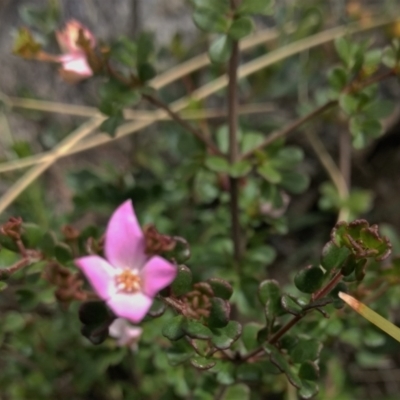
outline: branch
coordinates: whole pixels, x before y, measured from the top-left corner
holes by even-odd
[[[194,127],[185,120],[178,114],[171,110],[168,105],[163,102],[157,98],[149,94],[143,94],[143,98],[144,98],[152,104],[164,110],[172,119],[178,123],[205,144],[207,148],[211,150],[213,154],[224,155],[212,141],[207,137],[199,130]]]
[[[332,108],[338,104],[338,101],[332,100],[317,108],[312,111],[304,116],[294,121],[285,127],[269,135],[263,142],[253,149],[242,155],[242,159],[249,158],[254,154],[278,139],[283,137],[287,135],[305,123],[317,116]]]
[[[229,138],[229,160],[232,165],[239,159],[239,146],[237,134],[238,122],[238,104],[237,81],[237,71],[239,54],[238,44],[236,40],[233,44],[232,53],[229,62],[228,78],[229,80],[227,96],[228,96],[228,116]],[[232,228],[232,237],[234,248],[234,257],[236,262],[239,262],[241,257],[241,243],[239,217],[239,180],[236,178],[230,177],[230,183],[229,187],[230,195],[230,201]]]

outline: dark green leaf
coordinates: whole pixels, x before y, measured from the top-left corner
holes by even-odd
[[[257,172],[265,179],[273,184],[275,184],[281,182],[282,177],[279,171],[276,169],[274,167],[271,163],[267,161],[257,168]]]
[[[232,46],[232,40],[226,35],[221,35],[213,41],[210,46],[209,50],[209,54],[210,60],[214,63],[223,63],[227,62],[231,54]]]
[[[151,55],[154,51],[154,39],[153,34],[146,32],[142,32],[139,37],[137,41],[137,61],[138,65],[148,63],[149,59]]]
[[[35,249],[39,244],[43,237],[44,233],[42,229],[38,225],[31,223],[23,223],[22,225],[22,229],[21,238],[26,248],[31,249]]]
[[[257,347],[258,347],[259,343],[257,338],[258,336],[258,332],[264,327],[260,324],[255,322],[249,322],[243,326],[243,330],[241,338],[243,342],[244,345],[249,352]]]
[[[229,300],[232,295],[233,291],[233,289],[231,285],[226,281],[222,279],[218,278],[212,278],[207,281],[216,297],[219,297],[225,300]]]
[[[229,27],[229,19],[224,15],[208,8],[196,8],[196,9],[193,15],[193,19],[198,28],[207,32],[214,33],[223,33],[227,31]]]
[[[224,327],[228,324],[229,320],[230,312],[230,306],[229,302],[217,297],[213,297],[215,298],[211,298],[211,307],[209,316],[208,321],[210,328],[220,328]]]
[[[53,257],[54,256],[55,248],[57,242],[54,233],[50,232],[46,232],[48,233],[45,233],[41,240],[39,244],[39,247],[45,256],[49,257]]]
[[[303,310],[301,306],[294,301],[290,296],[284,294],[281,298],[281,304],[283,309],[289,313],[297,316],[301,314]]]
[[[190,362],[192,365],[194,367],[201,370],[206,370],[211,368],[217,363],[212,359],[211,359],[204,357],[199,356],[195,356],[190,359]]]
[[[141,82],[144,83],[155,77],[157,73],[153,65],[147,62],[148,63],[144,63],[138,64],[137,68],[138,76]]]
[[[252,19],[248,17],[241,17],[235,20],[234,20],[230,27],[228,31],[228,35],[235,40],[239,40],[250,34],[254,28],[254,25]]]
[[[185,332],[183,328],[186,322],[186,319],[182,316],[176,316],[166,322],[168,323],[163,327],[162,334],[170,340],[174,341],[178,340],[184,336]]]
[[[73,256],[71,248],[66,243],[62,243],[60,242],[55,245],[54,250],[54,255],[57,260],[58,261],[63,264],[67,263],[73,259]]]
[[[289,192],[295,194],[299,194],[303,192],[308,188],[310,181],[309,176],[299,172],[293,171],[287,171],[281,172],[281,180],[280,185]]]
[[[322,343],[316,339],[300,339],[298,343],[291,349],[290,354],[291,358],[294,363],[303,363],[307,361],[312,361],[316,360],[319,356],[320,352],[322,348]]]
[[[318,384],[312,381],[305,380],[301,380],[301,388],[298,392],[301,398],[306,400],[311,399],[318,393],[319,389]]]
[[[184,332],[190,337],[192,338],[199,339],[208,339],[212,337],[212,333],[210,329],[198,321],[192,320],[187,319],[183,325],[182,327]],[[163,330],[163,334],[165,335],[165,333]]]
[[[310,361],[305,361],[305,362],[301,364],[299,371],[299,378],[303,380],[309,380],[314,381],[318,380],[319,376],[319,369],[317,365],[314,362]]]
[[[240,337],[242,330],[241,324],[236,321],[230,321],[225,327],[217,329],[212,329],[213,335],[211,339],[215,347],[219,349],[225,349],[229,348],[232,344],[234,342]]]
[[[327,242],[322,251],[321,262],[321,266],[328,271],[341,267],[351,252],[347,247],[339,247],[332,241]]]
[[[106,306],[104,302],[98,301],[90,301],[88,302],[82,303],[79,309],[79,318],[82,323],[86,325],[101,325],[106,321],[110,319],[110,313]]]
[[[318,266],[309,266],[304,268],[297,273],[295,277],[294,282],[297,288],[304,293],[313,293],[319,289],[320,289],[323,283],[324,279],[324,273],[322,269]]]
[[[230,169],[230,165],[226,159],[222,157],[216,156],[209,156],[205,159],[205,163],[206,167],[215,172],[224,173],[228,173]]]
[[[266,353],[270,356],[270,360],[274,365],[278,367],[281,372],[285,373],[287,377],[293,386],[300,388],[301,386],[301,382],[297,375],[293,371],[290,366],[288,362],[275,346],[268,343],[263,346]]]
[[[238,178],[246,176],[251,171],[252,167],[252,165],[250,161],[246,160],[241,160],[230,166],[230,169],[229,174],[231,177]]]
[[[124,119],[121,112],[119,115],[112,116],[103,121],[99,128],[99,130],[108,134],[112,137],[114,137],[119,126],[124,122]]]
[[[177,275],[175,279],[171,285],[172,292],[173,292],[175,296],[181,296],[185,294],[191,290],[192,286],[192,274],[190,270],[187,266],[183,265],[179,265]]]
[[[345,93],[344,93],[339,96],[339,104],[341,108],[346,114],[351,115],[357,112],[359,106],[359,102],[358,98],[351,94]]]
[[[228,386],[225,390],[221,398],[221,400],[250,400],[250,396],[251,392],[249,387],[243,383],[238,383],[231,386]]]
[[[239,6],[237,12],[242,15],[249,14],[253,14],[270,15],[273,11],[273,6],[274,2],[271,0],[243,0]]]

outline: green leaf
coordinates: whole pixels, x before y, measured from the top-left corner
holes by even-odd
[[[200,8],[212,10],[212,11],[220,13],[225,13],[229,12],[230,8],[229,0],[217,0],[219,1],[211,0],[192,0],[192,2],[196,8]]]
[[[218,278],[211,278],[207,281],[210,286],[215,296],[221,298],[225,300],[229,300],[232,295],[233,291],[233,289],[231,285],[226,281],[222,279]]]
[[[247,351],[251,351],[259,346],[258,337],[258,333],[263,327],[264,326],[260,324],[255,322],[249,322],[243,326],[243,330],[241,338],[245,347],[246,347]]]
[[[240,336],[242,332],[242,328],[241,324],[236,321],[230,321],[225,327],[217,329],[212,329],[212,333],[213,335],[211,339],[215,347],[219,349],[226,349],[230,347]]]
[[[15,241],[10,237],[6,235],[4,235],[0,233],[0,251],[2,246],[4,248],[13,252],[18,253],[19,251],[19,249]]]
[[[231,167],[227,160],[225,158],[217,156],[208,156],[205,160],[205,166],[211,170],[215,172],[222,173],[227,173],[229,172]]]
[[[282,179],[282,177],[280,173],[271,163],[272,162],[266,161],[268,162],[265,162],[257,168],[257,172],[265,179],[271,183],[274,184],[280,183]]]
[[[308,360],[301,364],[299,371],[299,378],[303,380],[317,381],[319,377],[319,369],[317,365],[313,362]]]
[[[276,280],[265,280],[260,283],[258,291],[258,296],[261,303],[264,307],[267,302],[272,300],[275,303],[280,303],[281,291],[279,284]]]
[[[119,115],[111,116],[104,121],[102,123],[99,128],[99,130],[108,134],[112,137],[115,137],[116,132],[119,126],[124,122],[124,119],[121,112]]]
[[[300,388],[301,386],[301,381],[291,368],[288,362],[275,346],[268,343],[263,345],[265,352],[270,356],[270,360],[274,365],[278,367],[281,372],[285,373],[287,377],[293,386]]]
[[[234,178],[246,177],[245,176],[251,171],[252,167],[252,165],[250,161],[246,160],[241,160],[230,166],[230,168],[229,175]]]
[[[115,60],[128,67],[132,68],[136,65],[137,47],[136,43],[133,42],[125,36],[121,36],[123,37],[118,38],[116,42],[112,44],[110,51],[110,57]]]
[[[183,265],[179,265],[178,267],[178,271],[177,275],[175,279],[171,285],[171,288],[174,295],[179,297],[185,294],[191,290],[192,286],[192,274],[190,270],[187,266]]]
[[[308,188],[310,181],[309,176],[298,172],[293,171],[289,172],[281,172],[281,180],[280,185],[289,192],[295,194],[299,194],[303,192]]]
[[[276,256],[276,251],[272,246],[264,245],[263,246],[259,246],[254,249],[249,250],[246,256],[249,262],[257,266],[257,267],[262,266],[267,266],[271,264],[275,260]]]
[[[346,114],[351,115],[357,112],[359,106],[359,102],[358,98],[351,94],[343,93],[339,96],[339,104],[341,108]]]
[[[185,334],[185,332],[183,328],[185,324],[186,320],[183,316],[179,315],[180,316],[176,316],[169,320],[162,330],[162,334],[169,339],[169,340],[174,341],[181,339]]]
[[[233,21],[228,31],[228,35],[235,40],[239,40],[250,34],[253,30],[254,26],[253,22],[251,18],[244,16],[246,17],[241,17]]]
[[[294,315],[296,316],[300,315],[303,311],[302,307],[298,304],[289,296],[285,294],[281,296],[281,304],[283,309],[289,313]]]
[[[43,235],[42,239],[39,244],[39,247],[43,254],[48,257],[52,257],[54,256],[55,248],[57,241],[55,236],[54,233],[53,233],[49,231]]]
[[[154,67],[151,63],[145,62],[147,63],[142,63],[138,64],[137,68],[138,76],[141,82],[144,83],[150,80],[155,77],[157,73]]]
[[[208,323],[210,328],[220,328],[224,327],[228,324],[229,320],[230,312],[230,306],[229,302],[217,297],[213,297],[215,298],[211,298],[211,304],[210,313],[208,319]]]
[[[385,118],[389,116],[393,113],[395,107],[395,103],[393,101],[380,99],[379,100],[375,100],[371,102],[366,106],[363,108],[363,112],[371,119],[381,119]]]
[[[280,169],[289,170],[296,166],[300,162],[304,159],[304,153],[302,149],[298,147],[287,146],[282,148],[277,152],[275,157],[272,162],[275,167]]]
[[[26,248],[31,249],[35,249],[39,244],[43,237],[44,233],[42,229],[38,225],[31,223],[22,223],[22,229],[21,238]]]
[[[299,271],[294,278],[294,282],[296,286],[301,292],[306,293],[313,293],[319,289],[320,289],[323,283],[325,275],[322,269],[318,266],[308,266]]]
[[[0,281],[0,292],[6,289],[7,289],[8,285],[6,282],[2,281]]]
[[[347,84],[348,78],[348,74],[344,68],[342,67],[335,67],[329,72],[328,79],[331,87],[337,91],[340,92]]]
[[[299,364],[303,363],[307,361],[312,361],[316,360],[319,356],[320,352],[322,349],[322,343],[316,339],[300,339],[298,343],[293,347],[289,353],[293,362]]]
[[[206,370],[211,368],[215,366],[216,362],[214,360],[204,357],[199,356],[195,356],[190,359],[190,361],[191,365],[196,368],[202,370]]]
[[[247,153],[247,152],[252,150],[262,143],[264,140],[264,135],[260,133],[256,132],[245,132],[243,135],[241,142],[241,149],[242,153]]]
[[[84,325],[81,327],[81,331],[82,335],[89,339],[92,344],[97,345],[101,344],[102,343],[108,338],[109,334],[108,327],[107,325],[101,326],[100,327],[96,325]]]
[[[227,62],[231,54],[232,46],[232,40],[226,35],[221,35],[213,41],[210,46],[209,50],[209,54],[210,60],[214,63],[223,63]]]
[[[352,60],[354,52],[353,45],[349,39],[344,37],[339,37],[334,42],[336,50],[339,56],[344,63],[349,67],[352,62]]]
[[[237,10],[237,11],[240,15],[253,14],[269,15],[272,14],[273,10],[274,1],[272,0],[243,0],[239,6]]]
[[[54,250],[54,255],[57,260],[58,261],[63,264],[67,263],[73,259],[73,256],[71,248],[67,244],[59,242],[55,245]]]
[[[110,313],[106,306],[104,302],[100,301],[89,301],[81,304],[79,308],[79,318],[82,323],[86,325],[91,325],[98,326],[102,324],[110,318]]]
[[[250,400],[250,396],[251,392],[249,387],[243,383],[238,383],[231,386],[228,386],[225,390],[221,398],[219,399],[224,400]]]
[[[321,266],[328,271],[341,267],[351,252],[347,247],[339,247],[332,241],[327,242],[322,251],[321,262]]]
[[[192,338],[199,339],[208,339],[212,337],[212,333],[210,329],[198,321],[192,320],[187,319],[183,325],[182,327],[184,332],[190,337]]]
[[[137,64],[139,65],[143,64],[148,63],[149,59],[151,55],[154,51],[154,39],[153,34],[146,32],[142,32],[139,36],[137,40]]]
[[[220,13],[215,11],[208,8],[197,8],[193,14],[193,20],[198,28],[204,31],[212,33],[223,33],[228,30],[230,21],[226,16]]]
[[[312,381],[305,380],[301,380],[301,388],[298,392],[301,398],[306,400],[311,399],[318,393],[319,389],[318,384]]]

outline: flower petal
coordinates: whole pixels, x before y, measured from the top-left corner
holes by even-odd
[[[105,253],[106,257],[113,266],[122,269],[130,268],[135,269],[141,269],[145,263],[148,257],[145,253],[145,239],[133,209],[132,203],[129,199],[121,205],[113,214],[110,220],[106,231],[105,244]]]
[[[145,316],[150,308],[152,303],[152,299],[140,292],[133,294],[118,293],[112,296],[107,302],[108,306],[109,306],[116,316],[126,319],[134,323],[140,322]]]
[[[167,286],[172,283],[175,278],[177,273],[177,269],[174,265],[163,258],[158,256],[154,256],[145,265],[142,270],[141,275],[143,282],[143,292],[150,297],[154,297],[159,291]]]
[[[87,78],[93,75],[93,72],[88,63],[85,54],[80,52],[75,53],[69,53],[58,57],[58,61],[62,63],[62,67],[64,71],[72,72],[80,76],[82,79]]]
[[[101,299],[105,300],[109,299],[110,295],[115,292],[114,276],[116,272],[112,265],[111,265],[104,259],[98,256],[94,255],[80,258],[75,260],[75,264],[82,270],[88,279],[91,285],[94,289]]]

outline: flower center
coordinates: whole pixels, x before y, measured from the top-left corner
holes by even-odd
[[[116,275],[115,280],[118,292],[133,293],[137,292],[141,290],[141,279],[137,271],[132,270],[128,269],[124,269],[120,274]]]

